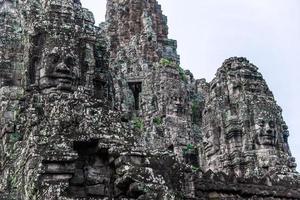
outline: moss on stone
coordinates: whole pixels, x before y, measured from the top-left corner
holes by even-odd
[[[14,143],[18,141],[22,140],[22,135],[18,132],[14,132],[10,134],[10,142]]]
[[[161,64],[159,65],[165,66],[163,67],[168,66],[174,65],[172,64],[174,63],[170,60],[165,58],[161,58],[159,63]]]
[[[181,80],[185,82],[187,81],[187,78],[184,70],[185,69],[181,68],[178,64],[177,69]]]
[[[153,123],[156,125],[161,125],[162,123],[162,118],[160,117],[156,117],[153,119]]]
[[[138,117],[134,117],[133,120],[133,125],[135,129],[139,130],[143,130],[144,128],[144,123],[143,119],[142,119]]]
[[[185,148],[183,148],[183,154],[187,154],[194,150],[195,148],[196,147],[192,144],[187,144]]]

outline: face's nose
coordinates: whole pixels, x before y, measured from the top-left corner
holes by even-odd
[[[56,67],[56,72],[67,74],[71,73],[70,72],[70,68],[68,67],[67,66],[64,62],[59,63]]]
[[[275,127],[275,122],[273,121],[269,121],[269,123],[267,123],[267,128],[270,129],[274,129]]]

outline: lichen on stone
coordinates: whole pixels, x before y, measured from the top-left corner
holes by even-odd
[[[195,80],[191,72],[180,67],[176,41],[168,38],[167,20],[156,0],[107,0],[106,20],[98,26],[94,26],[93,14],[82,6],[79,0],[31,0],[23,1],[1,0],[0,5],[0,144],[0,200],[48,200],[57,199],[66,200],[85,199],[156,200],[244,199],[299,199],[300,176],[296,170],[295,158],[291,154],[288,143],[289,131],[273,95],[258,68],[244,57],[233,57],[226,60],[218,70],[215,78],[209,84],[205,79]]]

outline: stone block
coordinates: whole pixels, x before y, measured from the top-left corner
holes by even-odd
[[[70,184],[73,185],[80,185],[84,184],[85,180],[85,179],[84,175],[83,170],[79,169],[76,169],[74,174],[71,180],[70,179]]]
[[[45,166],[45,171],[46,173],[63,174],[74,173],[75,169],[75,163],[66,163],[61,162],[57,163],[46,163]]]
[[[86,186],[86,192],[88,195],[103,196],[107,196],[108,194],[107,188],[106,185],[102,184],[98,184],[96,185],[90,186]]]
[[[109,183],[111,175],[111,172],[109,168],[108,167],[104,167],[98,168],[88,166],[84,171],[87,183],[87,184],[92,185],[92,184],[105,183]]]

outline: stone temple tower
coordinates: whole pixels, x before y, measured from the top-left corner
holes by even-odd
[[[23,68],[22,63],[22,45],[21,40],[22,42],[21,34],[22,30],[20,26],[21,26],[21,20],[22,19],[18,18],[20,14],[17,8],[15,1],[1,1],[0,4],[1,8],[0,13],[1,11],[0,32],[0,59],[1,57],[0,64],[1,73],[0,78],[0,85],[3,86],[14,85],[16,86],[21,84],[21,69]]]
[[[263,77],[258,71],[257,67],[244,58],[232,58],[225,61],[222,66],[218,71],[216,77],[211,83],[209,94],[207,97],[203,118],[204,154],[206,158],[205,161],[208,169],[232,172],[244,176],[253,176],[253,173],[264,173],[270,171],[281,169],[281,173],[294,171],[296,166],[294,160],[291,156],[288,144],[288,128],[282,118],[281,109],[277,104]]]
[[[198,123],[192,123],[191,113],[194,101],[194,112],[202,102],[199,94],[197,94],[195,81],[191,73],[183,70],[180,66],[180,61],[176,51],[177,47],[177,41],[168,38],[168,34],[167,17],[162,14],[161,6],[155,0],[143,1],[137,0],[119,1],[108,1],[106,17],[106,21],[103,25],[106,29],[109,40],[108,45],[110,56],[109,68],[113,71],[115,94],[115,106],[124,113],[124,119],[135,122],[138,121],[143,127],[139,127],[142,136],[141,146],[151,146],[155,149],[160,148],[164,149],[168,148],[173,149],[176,153],[182,157],[182,149],[189,144],[195,144],[195,139],[192,134],[193,130],[199,131]]]
[[[0,161],[0,200],[90,200],[174,200],[233,199],[300,199],[300,178],[288,144],[289,131],[273,95],[257,68],[245,58],[228,58],[219,69],[215,77],[209,84],[205,79],[195,80],[191,72],[181,68],[176,41],[168,38],[167,19],[156,0],[107,0],[106,20],[98,26],[94,25],[93,13],[82,7],[80,0],[0,0]]]

